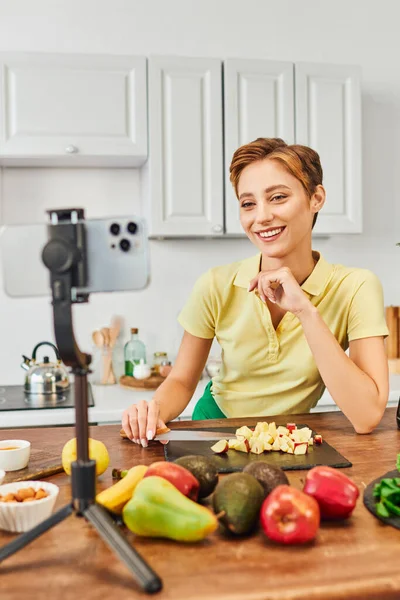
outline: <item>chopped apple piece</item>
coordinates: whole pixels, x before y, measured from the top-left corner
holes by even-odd
[[[255,434],[259,435],[260,433],[264,433],[268,432],[268,427],[269,427],[267,422],[258,422],[255,428]]]
[[[284,452],[288,452],[289,448],[288,444],[284,438],[282,437],[280,440],[280,450]]]
[[[233,448],[237,451],[248,453],[250,452],[250,445],[249,441],[245,438],[244,439],[238,440],[237,444]]]
[[[298,443],[304,441],[300,438],[302,437],[301,430],[297,429],[291,432],[290,437],[295,443]]]
[[[255,454],[259,454],[263,453],[264,449],[264,445],[262,441],[257,440],[251,445],[251,449],[250,452]]]
[[[272,445],[269,443],[264,443],[264,452],[267,451],[272,451]]]
[[[261,439],[257,437],[253,437],[248,440],[250,445],[250,450],[254,444],[259,443],[263,443]]]
[[[300,433],[300,441],[301,441],[305,442],[309,440],[312,435],[312,430],[306,427],[305,427],[298,430]]]
[[[237,438],[232,438],[228,440],[228,445],[230,450],[231,449],[235,447],[235,446],[238,442]]]
[[[292,451],[294,450],[294,446],[295,442],[292,439],[288,438],[287,437],[287,442],[288,446]]]
[[[276,431],[277,433],[277,435],[287,435],[289,434],[289,430],[286,427],[282,426],[278,426]]]
[[[294,454],[294,449],[290,447],[289,447],[287,451],[288,454]]]
[[[281,442],[284,441],[289,442],[287,441],[292,441],[289,436],[290,435],[282,435],[281,437],[280,435]]]
[[[242,427],[236,430],[236,436],[238,437],[242,437],[247,439],[251,439],[249,438],[253,437],[253,432],[250,428],[246,426],[242,426]]]
[[[261,433],[258,438],[259,439],[265,443],[263,444],[271,444],[274,442],[274,438],[267,432],[263,432],[265,433]]]
[[[303,455],[307,453],[308,449],[308,442],[298,442],[300,443],[295,443],[294,452],[295,455]]]
[[[276,435],[276,426],[275,422],[271,422],[270,424],[269,422],[268,431],[269,433],[274,439]]]
[[[274,442],[272,446],[272,450],[275,451],[279,451],[280,449],[280,439],[282,438],[277,437]]]
[[[313,446],[314,444],[312,436],[308,441],[309,446]]]
[[[322,436],[317,434],[317,435],[314,436],[314,441],[316,445],[321,445],[322,443]]]
[[[227,440],[220,440],[210,448],[216,453],[219,454],[225,453],[229,450],[229,445]]]
[[[294,423],[287,423],[286,427],[289,431],[291,434],[297,427],[295,423]]]

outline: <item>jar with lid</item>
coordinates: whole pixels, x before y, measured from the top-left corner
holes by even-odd
[[[169,374],[171,372],[172,368],[171,362],[167,360],[163,360],[160,365],[159,368],[159,373],[162,377],[166,378]]]
[[[168,361],[168,354],[165,352],[154,352],[153,357],[153,368],[155,372],[155,373],[159,374],[159,370],[161,365],[164,361]]]

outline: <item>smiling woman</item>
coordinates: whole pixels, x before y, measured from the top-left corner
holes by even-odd
[[[158,389],[152,401],[132,406],[123,414],[123,426],[129,438],[145,446],[157,428],[179,415],[190,401],[208,356],[213,338],[217,339],[222,349],[222,366],[195,407],[193,419],[258,416],[305,413],[315,406],[326,387],[338,406],[349,419],[358,433],[369,433],[381,420],[388,398],[388,369],[383,339],[388,333],[385,320],[382,289],[378,278],[368,270],[327,263],[322,255],[312,249],[312,229],[325,200],[323,173],[318,154],[309,147],[288,144],[278,138],[260,138],[234,152],[230,168],[231,178],[240,206],[240,220],[244,231],[259,252],[252,258],[211,269],[199,278],[187,303],[178,318],[185,331],[176,362],[169,376]]]

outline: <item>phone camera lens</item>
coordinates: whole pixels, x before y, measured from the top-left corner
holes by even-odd
[[[120,245],[121,250],[125,252],[129,251],[129,250],[131,246],[130,241],[126,239],[122,239],[120,242],[119,247]]]
[[[120,225],[118,223],[114,223],[110,226],[110,230],[111,234],[116,236],[117,235],[120,233]]]
[[[127,226],[127,230],[132,234],[135,234],[137,230],[137,224],[133,222],[129,222]]]

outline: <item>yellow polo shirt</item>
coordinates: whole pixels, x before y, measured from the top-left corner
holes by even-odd
[[[290,312],[285,313],[275,332],[267,305],[262,302],[257,293],[247,291],[250,280],[260,271],[261,254],[248,259],[211,269],[198,279],[188,301],[177,319],[184,329],[194,336],[210,339],[216,337],[221,347],[222,366],[219,373],[212,381],[212,393],[218,406],[227,417],[239,417],[299,413],[307,412],[316,405],[325,388],[314,359],[305,337],[299,320]],[[318,252],[314,252],[317,262],[311,274],[301,286],[313,305],[317,307],[322,317],[344,350],[348,349],[349,341],[372,336],[388,336],[388,331],[385,319],[382,287],[378,278],[369,270],[357,268],[351,268],[338,264],[329,264]]]

